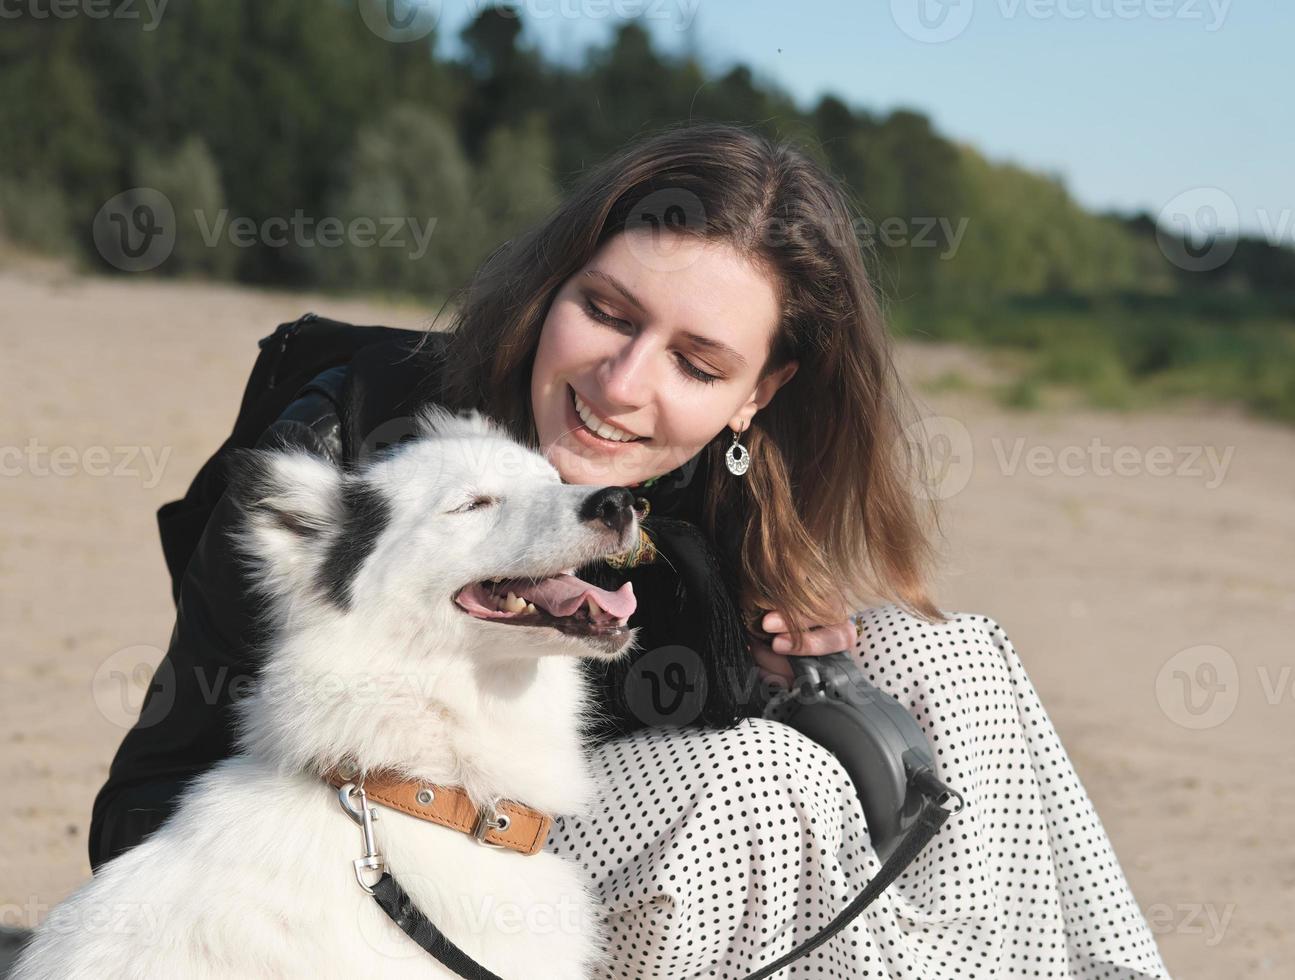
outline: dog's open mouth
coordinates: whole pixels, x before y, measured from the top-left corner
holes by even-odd
[[[500,579],[475,582],[461,589],[454,597],[454,601],[471,616],[512,625],[548,627],[576,636],[615,636],[626,632],[628,619],[637,606],[631,583],[626,581],[616,592],[607,591],[580,579],[569,570],[549,577]]]

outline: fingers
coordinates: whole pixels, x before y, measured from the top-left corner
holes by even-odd
[[[761,620],[762,628],[773,635],[772,644],[753,636],[749,640],[749,648],[762,680],[783,681],[789,686],[794,683],[795,674],[788,659],[789,656],[814,656],[852,650],[856,639],[856,631],[850,619],[824,626],[813,626],[803,634],[802,642],[793,648],[783,617],[778,612],[769,612]]]
[[[852,623],[847,620],[837,624],[813,627],[804,634],[801,644],[793,648],[790,635],[785,633],[775,637],[771,646],[773,652],[791,655],[821,655],[851,649],[855,640],[855,630]]]
[[[772,652],[768,645],[758,640],[752,640],[750,644],[750,650],[763,681],[774,680],[780,680],[788,686],[792,685],[795,677],[794,672],[786,656]]]

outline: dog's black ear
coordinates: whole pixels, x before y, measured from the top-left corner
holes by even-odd
[[[286,532],[298,538],[315,538],[335,526],[340,518],[341,473],[330,461],[302,449],[250,449],[236,448],[229,451],[226,458],[227,494],[252,525],[263,531]]]

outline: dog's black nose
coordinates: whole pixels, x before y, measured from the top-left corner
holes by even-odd
[[[602,488],[585,499],[578,516],[584,521],[598,520],[619,534],[623,533],[633,518],[632,510],[634,501],[632,493],[624,487],[615,486]]]

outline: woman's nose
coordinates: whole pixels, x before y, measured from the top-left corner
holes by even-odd
[[[638,341],[642,338],[634,338],[623,345],[602,362],[600,380],[605,399],[610,403],[609,407],[632,409],[644,404],[650,399],[651,383],[651,368],[648,349]]]

